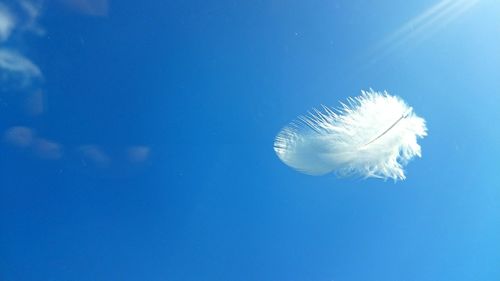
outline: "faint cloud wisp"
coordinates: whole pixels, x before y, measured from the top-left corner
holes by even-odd
[[[0,3],[0,42],[2,42],[8,39],[15,25],[15,21],[13,17],[7,7]]]
[[[41,89],[29,94],[29,96],[26,99],[25,107],[26,113],[32,116],[34,116],[39,115],[43,113],[45,109],[45,97]]]
[[[22,148],[26,148],[32,145],[34,139],[34,135],[35,135],[32,129],[27,127],[19,126],[15,127],[12,127],[7,130],[4,134],[4,141],[9,144],[18,147]]]
[[[44,159],[51,160],[57,160],[61,158],[62,158],[63,154],[61,145],[53,141],[46,139],[37,139],[34,144],[34,149],[38,156]]]
[[[20,86],[24,87],[30,84],[32,78],[42,78],[42,73],[39,67],[29,59],[18,51],[19,47],[15,42],[10,42],[13,33],[23,36],[26,31],[40,35],[44,35],[43,29],[36,24],[40,13],[40,6],[30,1],[23,0],[13,3],[10,7],[0,2],[0,41],[4,46],[0,47],[0,73],[3,84],[7,82],[14,82]],[[9,44],[9,48],[5,48],[5,44]]]
[[[96,16],[107,16],[109,8],[108,0],[58,0],[75,10],[87,15]]]
[[[90,164],[99,168],[106,168],[110,166],[111,160],[109,156],[98,146],[94,145],[84,145],[77,148],[80,153],[82,158],[81,159],[82,163],[86,166]]]
[[[14,51],[6,49],[0,49],[0,69],[5,72],[7,72],[16,76],[20,76],[26,79],[37,77],[41,77],[41,72],[39,68],[33,62],[17,52],[18,51]]]
[[[22,29],[30,31],[39,36],[43,36],[45,34],[45,30],[39,25],[37,21],[41,14],[41,3],[39,2],[37,3],[24,0],[19,2],[20,5],[22,9],[26,15],[25,17],[26,17],[25,21],[22,27]]]
[[[148,160],[150,153],[150,148],[146,146],[132,146],[127,149],[127,157],[130,162],[135,163],[142,163]]]
[[[37,135],[34,130],[28,127],[20,126],[16,126],[10,128],[5,131],[3,138],[4,142],[12,146],[23,149],[29,149],[35,152],[37,156],[43,159],[50,160],[57,160],[62,158],[63,154],[63,149],[62,145],[54,141],[39,137]]]

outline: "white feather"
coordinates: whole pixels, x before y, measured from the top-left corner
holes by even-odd
[[[401,179],[405,179],[403,167],[412,158],[416,156],[421,157],[421,149],[416,139],[426,136],[427,130],[424,119],[417,116],[413,111],[401,98],[385,93],[371,91],[362,91],[362,96],[348,99],[348,104],[342,104],[341,109],[333,109],[323,106],[323,111],[315,110],[307,116],[301,116],[286,127],[277,136],[274,143],[274,149],[279,157],[283,162],[301,172],[312,175],[321,175],[333,172],[340,176],[353,176]]]

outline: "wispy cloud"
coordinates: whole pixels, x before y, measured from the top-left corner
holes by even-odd
[[[40,36],[44,35],[45,31],[38,23],[38,18],[40,17],[42,8],[40,2],[32,2],[25,0],[21,0],[19,3],[21,7],[24,12],[26,20],[25,21],[22,28],[25,30],[30,31]]]
[[[35,152],[36,152],[38,156],[44,159],[51,160],[56,160],[61,159],[63,155],[62,146],[58,143],[54,141],[46,139],[40,138],[35,140],[34,145]]]
[[[7,49],[0,49],[0,70],[14,74],[23,76],[27,78],[41,77],[42,75],[41,71],[37,65],[27,58],[16,51]]]
[[[15,25],[15,20],[8,8],[4,5],[0,3],[0,42],[2,42],[8,39]]]
[[[22,126],[17,126],[9,128],[5,132],[3,138],[4,142],[14,147],[22,149],[27,149],[35,152],[37,156],[43,159],[50,160],[57,160],[63,158],[63,146],[55,141],[44,138],[38,136],[33,129],[28,127]]]
[[[109,8],[109,4],[107,0],[58,0],[71,8],[79,12],[87,15],[96,16],[107,16]]]
[[[33,116],[39,115],[43,113],[45,110],[45,96],[42,90],[37,90],[29,94],[25,101],[25,107],[24,105],[27,114]]]
[[[133,146],[127,148],[127,157],[130,162],[140,164],[138,163],[143,163],[148,160],[151,150],[149,147],[145,146]]]
[[[79,147],[79,149],[78,149],[80,153],[82,158],[81,159],[85,166],[86,165],[90,164],[99,168],[106,168],[110,165],[111,161],[111,159],[99,146],[93,145],[84,145]]]
[[[19,0],[7,5],[0,2],[0,44],[0,78],[2,83],[13,82],[22,87],[29,85],[33,78],[42,78],[42,73],[39,67],[32,61],[19,51],[20,47],[17,43],[11,40],[12,34],[16,33],[16,37],[23,36],[26,32],[33,33],[40,35],[44,33],[43,29],[39,26],[37,22],[40,15],[41,5],[37,2],[25,0]]]
[[[116,150],[110,155],[109,151],[113,152],[113,149],[105,149],[98,145],[92,144],[78,146],[73,148],[65,146],[64,144],[56,140],[47,138],[39,134],[32,128],[25,126],[14,126],[7,129],[0,137],[0,142],[14,148],[30,153],[40,159],[49,160],[64,160],[68,161],[76,160],[84,167],[96,168],[103,171],[126,171],[130,172],[141,167],[150,161],[151,147],[144,145],[140,145],[130,146]]]
[[[27,127],[19,126],[15,126],[17,127],[12,127],[7,130],[4,134],[4,141],[9,144],[18,147],[22,148],[26,148],[32,145],[35,135],[32,129]]]

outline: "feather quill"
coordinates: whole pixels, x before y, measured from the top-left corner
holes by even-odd
[[[421,157],[421,149],[416,139],[427,135],[425,120],[414,113],[412,108],[407,105],[402,99],[385,92],[370,91],[362,91],[360,96],[347,99],[347,104],[341,103],[341,107],[335,110],[322,105],[322,110],[315,109],[306,116],[300,116],[283,129],[277,136],[274,143],[274,149],[280,159],[289,166],[301,172],[312,175],[319,175],[334,173],[341,177],[348,176],[374,177],[383,179],[404,180],[405,176],[403,167],[415,156]]]

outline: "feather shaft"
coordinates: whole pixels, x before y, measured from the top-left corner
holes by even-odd
[[[374,142],[383,136],[399,123],[403,118],[407,118],[405,117],[407,116],[403,115],[401,117],[388,128],[382,133],[375,138],[364,145],[365,146],[366,146]]]

